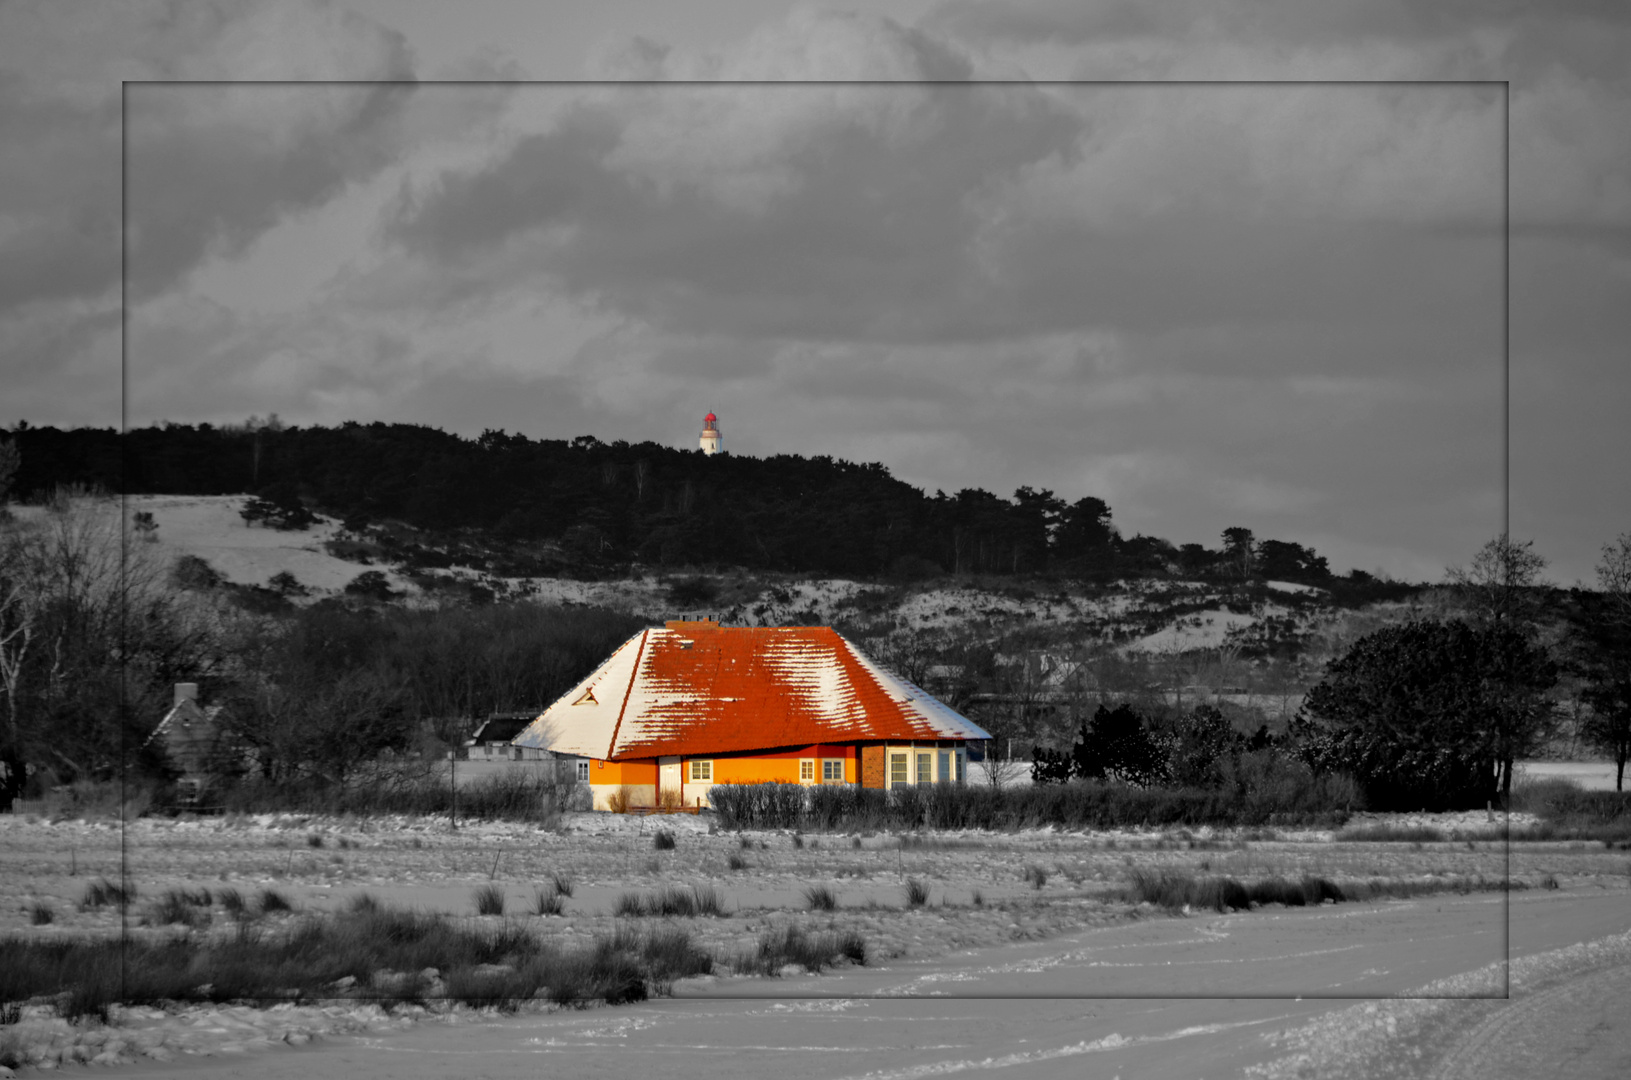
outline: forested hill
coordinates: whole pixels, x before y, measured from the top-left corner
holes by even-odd
[[[1092,495],[1068,500],[1023,486],[1009,499],[978,489],[929,495],[893,477],[883,465],[787,455],[758,458],[595,439],[539,440],[492,430],[471,440],[421,425],[347,422],[334,428],[253,423],[236,427],[166,424],[127,431],[16,426],[10,434],[22,458],[11,495],[27,501],[65,483],[133,494],[258,494],[273,505],[313,507],[357,529],[389,519],[439,534],[476,532],[516,548],[544,545],[581,568],[627,564],[720,565],[854,577],[920,577],[942,573],[1057,574],[1075,577],[1214,575],[1335,584],[1324,559],[1298,544],[1255,538],[1245,526],[1224,529],[1219,549],[1119,533],[1108,505]],[[1364,588],[1374,583],[1357,571],[1339,584]]]

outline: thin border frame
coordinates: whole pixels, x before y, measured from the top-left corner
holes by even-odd
[[[124,582],[129,554],[129,485],[126,481],[126,437],[129,432],[130,379],[129,375],[130,89],[134,86],[467,86],[579,86],[663,88],[741,88],[745,86],[1104,86],[1460,86],[1498,87],[1501,100],[1501,535],[1509,535],[1512,522],[1512,81],[1487,78],[1380,78],[1221,80],[1217,78],[1106,80],[1102,78],[984,78],[977,80],[777,80],[595,80],[591,78],[540,78],[511,83],[500,80],[364,80],[338,77],[321,80],[123,80],[119,85],[119,470],[119,572]],[[1509,1000],[1512,995],[1512,810],[1503,809],[1504,885],[1501,890],[1501,959],[1501,994],[1358,995],[1336,994],[1050,994],[734,995],[714,994],[682,1000],[751,1000],[755,1002],[806,1002],[810,1000],[914,1000],[925,1002],[978,1002],[982,1000],[1046,1000],[1050,1002],[1123,1002],[1127,1000],[1232,1000],[1362,1002],[1429,1002],[1433,1000]],[[126,807],[129,754],[129,722],[119,726],[119,880],[129,882]],[[128,904],[119,904],[119,989],[126,989],[126,946],[130,939]],[[123,664],[119,673],[119,710],[123,719],[129,717],[129,681]],[[129,612],[122,606],[118,624],[122,656],[129,656]],[[396,1000],[360,996],[351,1000]]]

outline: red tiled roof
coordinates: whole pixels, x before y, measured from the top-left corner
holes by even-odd
[[[633,638],[598,673],[557,702],[515,741],[521,745],[581,746],[577,751],[615,759],[728,753],[824,743],[881,740],[988,738],[986,733],[918,688],[882,670],[829,627],[721,627],[711,622],[676,622]],[[618,709],[609,731],[600,709],[577,711],[571,704],[616,668],[623,684],[595,697]],[[589,752],[584,743],[597,740],[602,750]]]

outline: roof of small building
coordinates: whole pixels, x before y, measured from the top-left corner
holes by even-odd
[[[145,742],[150,743],[172,729],[177,725],[186,726],[196,722],[213,723],[219,718],[223,710],[221,705],[200,706],[194,699],[188,698],[177,702],[164,716]]]
[[[472,734],[470,742],[510,742],[538,716],[537,712],[494,712],[477,727]]]
[[[609,760],[730,753],[838,742],[927,739],[987,739],[987,733],[916,686],[880,668],[830,627],[724,627],[706,620],[646,629],[623,645],[593,673],[547,709],[513,740],[515,744]]]

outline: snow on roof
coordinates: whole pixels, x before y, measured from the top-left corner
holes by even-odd
[[[830,627],[722,627],[708,620],[649,629],[627,642],[595,672],[557,701],[514,740],[514,744],[609,759],[739,752],[824,743],[894,739],[986,739],[989,734],[913,685],[881,669]]]

